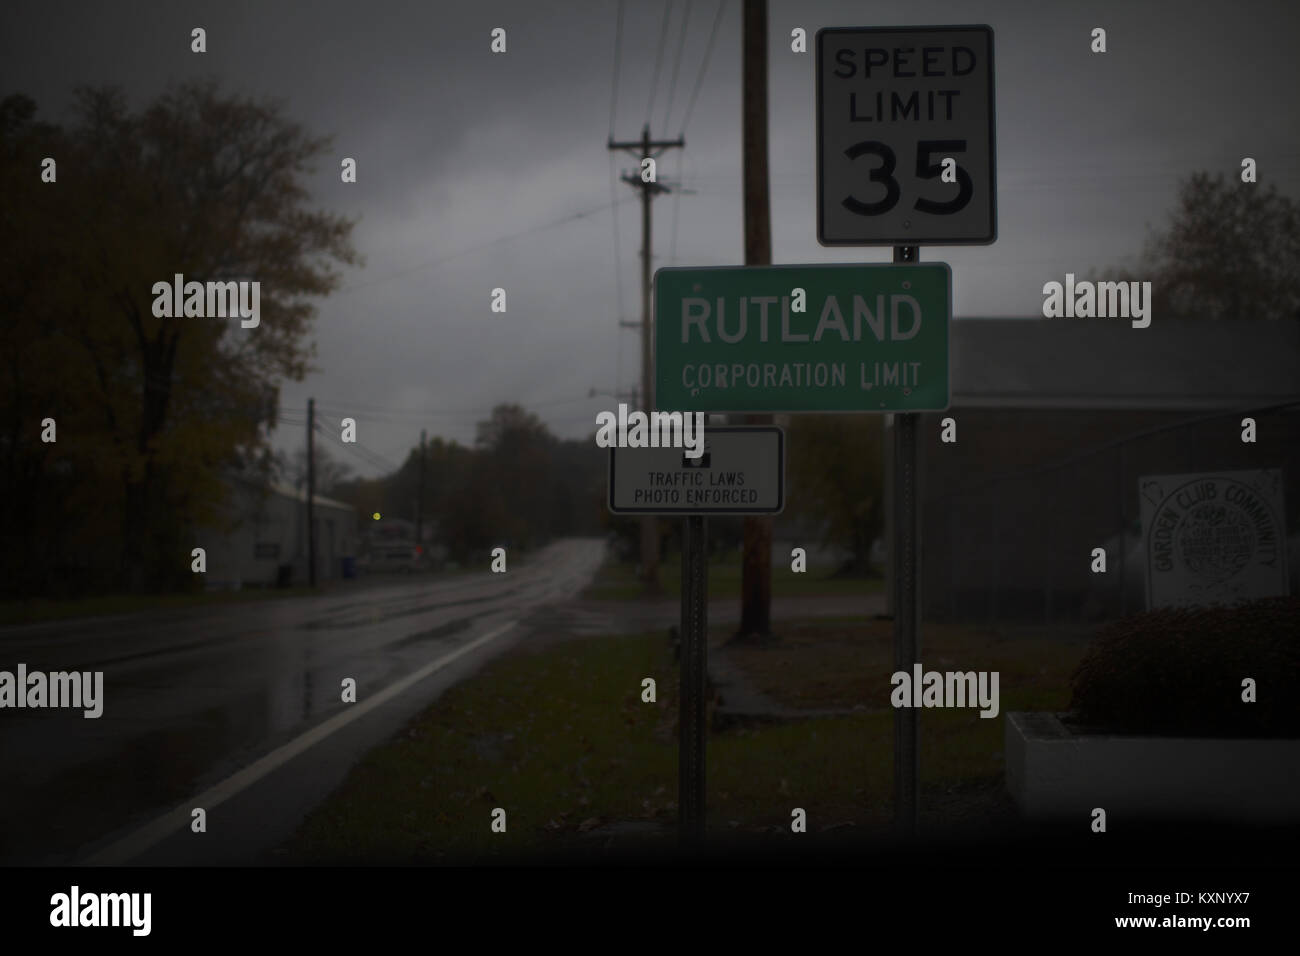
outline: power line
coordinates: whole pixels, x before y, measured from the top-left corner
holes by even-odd
[[[622,199],[614,199],[610,202],[511,234],[495,238],[479,245],[430,260],[422,264],[377,277],[370,280],[345,287],[337,291],[335,295],[350,293],[379,283],[388,281],[438,266],[460,257],[482,251],[493,246],[521,238],[592,216],[609,208],[630,201],[633,197],[626,197]]]
[[[383,471],[396,471],[400,470],[399,466],[395,466],[377,453],[355,443],[345,442],[328,430],[317,424],[315,431],[325,437],[329,437],[335,444],[343,447],[352,453],[359,459],[371,467]]]
[[[610,198],[612,213],[614,270],[616,301],[616,312],[620,323],[623,317],[623,294],[621,276],[620,232],[618,218],[618,200],[613,154],[609,153]],[[625,1],[619,0],[616,18],[615,42],[613,76],[613,90],[611,98],[609,131],[608,138],[612,140],[615,126],[617,94],[621,59],[621,42]]]
[[[617,340],[616,357],[615,391],[618,392],[622,390],[621,376],[622,372],[622,362],[623,336],[619,335]]]
[[[621,42],[624,12],[624,0],[619,0],[616,17],[616,26],[614,47],[612,89],[609,120],[609,138],[613,137],[615,124],[621,57]]]
[[[718,6],[708,40],[704,56],[680,129],[679,135],[683,135],[690,118],[704,79],[711,56],[726,0],[719,0]]]
[[[537,402],[511,402],[501,401],[489,406],[435,409],[407,409],[356,403],[317,403],[317,408],[326,410],[333,414],[351,415],[386,414],[422,416],[439,416],[465,414],[489,414],[498,406],[504,404],[518,404],[527,411],[532,409],[553,407],[587,400],[585,396],[548,400]]]
[[[667,130],[675,92],[687,31],[691,9],[691,0],[687,0],[682,19],[678,46],[671,76],[668,98],[662,127]]]
[[[315,429],[321,435],[329,438],[336,444],[349,451],[372,468],[376,468],[382,472],[395,472],[400,471],[401,466],[393,464],[383,456],[356,442],[345,442],[331,431],[316,422]]]
[[[333,417],[358,417],[368,422],[388,425],[407,426],[413,422],[392,417],[405,415],[418,417],[490,414],[497,406],[448,410],[420,410],[385,408],[357,405],[325,405],[317,403],[316,412]],[[342,447],[363,464],[382,473],[399,472],[403,466],[394,463],[385,456],[358,442],[347,442],[320,421],[319,416],[313,423],[313,431],[331,440],[334,444]],[[590,394],[574,397],[524,405],[525,410],[554,407],[590,401]],[[308,423],[298,416],[277,412],[276,423],[302,427]],[[562,422],[576,421],[585,415],[560,418]]]
[[[376,464],[395,469],[398,467],[381,455],[366,446],[356,442],[346,442],[332,430],[326,427],[318,418],[314,423],[314,429],[320,434],[330,438],[337,444],[344,445],[350,450],[357,452],[369,458]]]
[[[1034,193],[1045,190],[1078,192],[1078,187],[1104,188],[1110,192],[1139,192],[1150,194],[1154,183],[1168,183],[1168,177],[1161,173],[1120,173],[1074,175],[1064,172],[1052,180],[1036,181],[1017,181],[1016,177],[1000,175],[998,190],[1000,194]],[[734,177],[719,174],[687,178],[680,183],[703,195],[710,196],[732,195],[742,190],[742,186]],[[783,194],[812,192],[816,184],[805,175],[795,176],[786,174],[773,176],[771,181],[777,192]]]
[[[1198,171],[1184,162],[1172,163],[1157,162],[1145,163],[1138,161],[1126,163],[1122,168],[1110,167],[1097,163],[1072,161],[1069,166],[1023,166],[1017,167],[999,166],[997,175],[1022,180],[1028,178],[1049,179],[1057,185],[1083,177],[1105,180],[1115,178],[1138,178],[1165,179],[1174,184],[1169,177]],[[787,169],[770,171],[772,181],[808,182],[812,179],[806,170]],[[692,174],[690,182],[736,181],[735,171],[721,171]],[[1271,165],[1270,169],[1280,169],[1290,172],[1300,171],[1300,162],[1291,164]]]
[[[318,404],[317,408],[320,413],[332,417],[353,417],[371,424],[402,427],[413,427],[434,418],[451,419],[458,422],[476,420],[483,421],[497,406],[476,409],[442,410],[378,409],[356,406],[326,406]],[[518,403],[526,412],[533,413],[535,409],[547,409],[589,401],[589,396],[583,396],[531,404]]]
[[[390,426],[413,427],[426,423],[432,418],[438,418],[451,419],[456,422],[466,421],[481,417],[476,414],[457,415],[453,414],[431,415],[413,415],[406,418],[389,413],[367,412],[354,412],[350,415],[369,424]],[[332,416],[343,414],[336,410],[325,410]]]
[[[657,47],[655,63],[652,80],[650,86],[649,98],[646,112],[645,123],[648,127],[650,121],[662,62],[662,58],[671,15],[673,0],[667,0],[661,30]]]

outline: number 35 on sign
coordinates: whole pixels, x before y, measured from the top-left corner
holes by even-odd
[[[989,244],[996,238],[993,42],[992,28],[980,26],[873,28],[826,28],[817,33],[818,239],[824,245],[912,245]]]

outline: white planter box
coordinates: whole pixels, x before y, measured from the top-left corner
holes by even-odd
[[[1071,732],[1055,714],[1046,712],[1009,712],[1004,720],[1007,788],[1025,815],[1039,820],[1067,818],[1088,822],[1093,808],[1105,808],[1109,822],[1125,816],[1163,819],[1193,818],[1259,824],[1300,821],[1300,739],[1230,739],[1084,735]]]

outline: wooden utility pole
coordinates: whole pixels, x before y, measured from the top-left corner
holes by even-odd
[[[310,587],[315,588],[317,571],[316,566],[316,541],[313,503],[315,483],[314,454],[314,398],[309,398],[307,412],[307,478],[306,501],[307,538],[308,546],[308,582]]]
[[[767,41],[767,0],[744,0],[742,32],[744,236],[745,264],[751,266],[771,265],[771,240],[768,150]],[[772,518],[747,516],[743,521],[743,562],[742,569],[740,638],[763,638],[770,635]],[[744,417],[747,424],[773,424],[772,415],[764,414]]]
[[[651,283],[652,269],[651,246],[651,201],[655,195],[670,191],[667,187],[657,181],[657,175],[649,181],[643,179],[640,165],[635,175],[624,173],[621,177],[624,182],[641,190],[642,210],[642,352],[641,407],[648,416],[654,407],[653,385],[651,307]],[[644,516],[641,521],[641,551],[643,580],[649,589],[658,586],[659,545],[656,519],[652,516]],[[684,137],[673,140],[651,140],[648,123],[639,141],[617,142],[610,139],[607,145],[610,150],[620,149],[629,151],[641,161],[657,158],[666,148],[684,148]]]
[[[421,557],[423,553],[423,545],[422,528],[425,480],[426,437],[427,429],[422,429],[420,438],[419,451],[419,465],[417,491],[415,536],[417,552]]]

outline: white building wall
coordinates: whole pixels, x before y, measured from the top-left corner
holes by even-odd
[[[270,586],[276,584],[281,565],[292,567],[291,583],[299,586],[308,580],[307,567],[306,496],[278,486],[264,492],[247,482],[237,482],[228,509],[240,519],[233,531],[205,529],[197,535],[198,544],[207,550],[207,587],[212,588],[238,588],[246,586]],[[317,496],[314,504],[317,546],[317,581],[335,580],[341,577],[343,557],[356,557],[356,512],[349,506]]]

